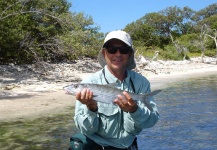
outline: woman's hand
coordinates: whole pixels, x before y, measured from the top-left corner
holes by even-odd
[[[136,111],[138,107],[137,103],[133,100],[127,92],[123,92],[123,95],[125,96],[118,95],[118,99],[115,99],[114,103],[118,105],[123,111],[132,113]]]
[[[86,105],[88,109],[94,112],[97,111],[98,108],[97,103],[97,102],[93,100],[93,92],[92,92],[88,89],[84,89],[76,94],[76,99],[80,101],[81,103]]]

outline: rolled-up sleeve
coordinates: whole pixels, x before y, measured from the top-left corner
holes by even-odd
[[[98,115],[97,112],[93,112],[89,110],[86,106],[86,105],[81,104],[79,101],[76,101],[75,114],[74,119],[75,123],[78,128],[83,134],[88,135],[92,134],[96,132],[98,128],[98,123],[99,123],[98,119]]]

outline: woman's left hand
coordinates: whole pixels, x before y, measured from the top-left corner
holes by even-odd
[[[123,92],[123,95],[125,96],[119,95],[118,94],[118,99],[115,99],[114,103],[118,105],[123,111],[132,113],[136,111],[138,107],[137,103],[133,100],[127,92]]]

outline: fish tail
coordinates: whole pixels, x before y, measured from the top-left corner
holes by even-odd
[[[150,102],[147,100],[147,98],[155,95],[162,91],[163,90],[156,90],[147,94],[136,95],[135,99],[136,101],[136,99],[139,100],[145,104],[147,108],[151,111],[153,111],[153,107],[152,109]]]
[[[147,94],[145,94],[145,98],[148,97],[154,96],[155,95],[162,91],[163,90],[156,90]]]

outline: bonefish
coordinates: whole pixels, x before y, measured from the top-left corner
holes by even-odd
[[[118,89],[114,87],[113,88],[113,84],[108,84],[104,85],[98,84],[80,83],[82,84],[74,84],[64,87],[64,90],[66,90],[68,94],[76,95],[76,93],[83,90],[84,88],[89,89],[93,92],[93,100],[104,103],[108,103],[109,104],[114,102],[114,101],[117,97],[117,95],[123,95],[123,90]],[[129,92],[128,93],[131,97],[133,100],[137,101],[141,101],[146,105],[149,110],[153,111],[152,106],[151,108],[150,103],[147,99],[148,97],[153,96],[162,91],[160,90],[156,90],[147,94],[137,94]]]

